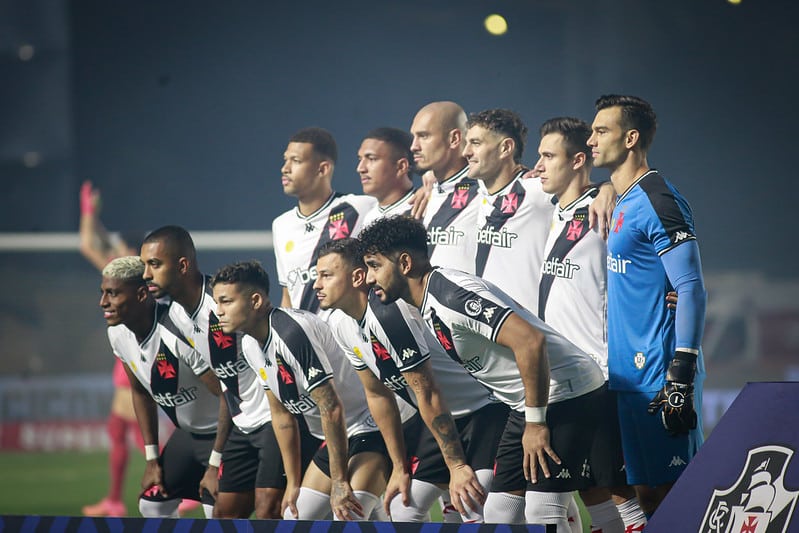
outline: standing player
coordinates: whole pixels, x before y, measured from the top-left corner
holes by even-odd
[[[177,517],[180,498],[202,499],[207,517],[210,517],[217,483],[218,469],[208,462],[212,449],[221,449],[225,436],[216,433],[219,406],[224,404],[215,396],[222,396],[219,383],[204,360],[194,351],[169,318],[169,304],[156,303],[148,291],[143,279],[144,265],[138,256],[126,256],[112,260],[103,270],[100,305],[108,326],[108,337],[115,355],[123,361],[132,389],[134,407],[144,441],[146,465],[142,481],[143,492],[139,501],[140,513],[146,517]],[[160,406],[176,427],[160,454],[156,405]]]
[[[460,513],[469,521],[482,521],[485,487],[490,487],[494,457],[507,413],[507,407],[491,399],[487,390],[475,386],[475,382],[462,367],[450,359],[424,324],[418,310],[401,300],[384,305],[369,290],[366,280],[366,269],[358,240],[342,239],[325,245],[321,250],[318,265],[319,276],[315,284],[322,309],[336,309],[327,318],[335,337],[361,378],[372,413],[385,438],[394,466],[386,493],[386,507],[391,506],[391,518],[396,521],[422,521],[431,504],[447,484]],[[406,439],[405,446],[399,424],[399,415],[394,392],[418,408],[429,430],[422,432],[421,439]],[[399,492],[403,498],[392,499]]]
[[[373,197],[337,193],[333,191],[331,183],[337,158],[337,148],[333,136],[326,130],[319,128],[306,128],[295,133],[290,139],[284,155],[284,163],[281,170],[284,193],[297,198],[298,204],[295,208],[280,215],[273,221],[272,230],[278,280],[283,289],[281,305],[316,312],[319,307],[312,286],[316,276],[316,263],[318,247],[328,241],[357,235],[363,223],[363,215],[377,205]]]
[[[408,132],[394,128],[382,127],[370,131],[363,140],[359,150],[357,172],[359,173],[364,194],[375,197],[377,205],[364,216],[363,227],[378,218],[395,215],[409,215],[416,202],[411,173],[413,157],[410,148],[413,138]]]
[[[590,486],[599,473],[594,466],[611,463],[603,446],[595,444],[602,434],[597,430],[606,389],[601,371],[592,359],[493,285],[477,277],[449,269],[433,269],[428,260],[425,229],[413,220],[395,217],[378,221],[361,233],[369,280],[381,301],[388,302],[401,298],[420,309],[428,325],[449,355],[512,409],[497,453],[495,478],[485,506],[486,521],[498,523],[519,523],[523,515],[529,523],[557,523],[561,531],[568,531],[567,511],[572,491]]]
[[[545,249],[539,292],[538,316],[595,359],[602,369],[607,381],[607,348],[606,325],[607,293],[606,244],[597,229],[589,230],[587,207],[593,203],[598,191],[589,181],[592,162],[586,143],[591,133],[590,125],[576,118],[554,118],[544,123],[540,129],[539,159],[535,167],[540,179],[543,191],[557,196],[558,205],[553,215]],[[641,531],[647,522],[622,472],[611,491],[619,511],[609,502],[607,488],[594,488],[580,493],[591,515],[594,530],[609,531]],[[621,454],[621,448],[615,394],[611,393],[606,427]]]
[[[608,364],[610,387],[617,391],[620,421],[628,482],[635,486],[642,509],[648,516],[653,513],[702,443],[701,395],[705,369],[700,347],[704,321],[706,295],[690,206],[673,185],[648,165],[647,154],[656,130],[656,116],[650,104],[635,96],[606,95],[596,101],[597,111],[588,143],[596,166],[610,169],[612,183],[619,196],[608,241]],[[678,298],[675,314],[661,304],[669,290],[676,290]]]
[[[256,370],[266,386],[287,477],[287,486],[283,504],[284,518],[323,519],[332,511],[337,519],[346,520],[368,517],[384,491],[389,467],[385,445],[368,410],[363,390],[326,324],[312,313],[293,309],[273,308],[268,297],[269,281],[266,273],[257,261],[224,266],[212,279],[214,297],[217,301],[220,324],[226,333],[243,331],[242,350],[249,364]],[[323,438],[327,444],[318,451],[300,483],[304,467],[308,461],[308,450],[319,444]],[[295,415],[301,415],[314,439],[302,438]],[[402,410],[404,421],[413,416],[414,411],[407,403]]]
[[[247,518],[255,511],[257,518],[280,518],[280,505],[285,484],[279,450],[272,426],[268,400],[255,374],[240,354],[240,339],[224,333],[219,324],[208,278],[199,271],[195,246],[189,233],[180,226],[164,226],[153,231],[145,237],[141,252],[145,265],[144,278],[151,292],[157,297],[167,295],[171,297],[170,317],[184,335],[210,366],[222,384],[230,418],[235,425],[222,451],[214,451],[208,462],[218,467],[224,458],[214,513],[218,518]]]

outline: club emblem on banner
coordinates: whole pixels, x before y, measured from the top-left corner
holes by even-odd
[[[799,492],[786,489],[783,483],[785,472],[794,452],[789,448],[774,445],[760,447],[749,451],[746,463],[734,485],[727,489],[715,490],[707,509],[699,531],[703,533],[783,533],[787,531],[793,514]]]

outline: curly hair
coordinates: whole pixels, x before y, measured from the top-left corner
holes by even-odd
[[[363,254],[379,254],[387,256],[396,252],[408,251],[427,257],[428,252],[427,243],[427,232],[424,226],[419,221],[400,215],[379,219],[368,226],[360,233],[359,238]]]
[[[515,163],[520,163],[525,146],[528,129],[524,124],[519,115],[510,110],[504,109],[490,109],[469,115],[468,127],[479,126],[500,135],[513,139],[515,146],[513,157]]]
[[[211,286],[221,283],[227,283],[232,284],[237,283],[251,286],[257,290],[263,291],[267,296],[269,293],[269,276],[262,266],[259,261],[255,260],[238,262],[221,267],[211,279]]]

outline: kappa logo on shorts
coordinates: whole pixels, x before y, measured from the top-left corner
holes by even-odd
[[[687,463],[684,459],[680,457],[675,455],[676,456],[673,456],[668,466],[671,467],[680,467],[686,465]]]
[[[715,490],[706,510],[702,523],[699,529],[700,533],[723,533],[738,532],[761,533],[783,533],[788,530],[794,510],[799,492],[786,489],[784,485],[784,474],[795,450],[786,447],[774,445],[768,445],[749,450],[746,462],[735,484],[727,489]]]
[[[465,304],[465,313],[470,316],[474,317],[478,315],[482,312],[482,304],[481,300],[477,299],[469,299]]]
[[[568,469],[564,468],[563,468],[555,477],[559,479],[571,479],[571,475]]]

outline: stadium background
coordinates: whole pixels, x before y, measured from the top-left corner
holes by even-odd
[[[56,481],[66,478],[86,486],[85,456],[54,454],[54,450],[95,450],[103,445],[112,363],[97,302],[99,277],[77,253],[78,187],[89,178],[103,191],[103,219],[108,227],[133,236],[172,222],[196,232],[248,232],[234,250],[199,243],[201,266],[207,273],[234,259],[260,258],[273,275],[273,292],[278,292],[268,234],[273,217],[294,205],[280,190],[279,171],[287,138],[299,128],[315,124],[332,130],[339,142],[339,159],[333,185],[344,192],[359,192],[355,154],[364,133],[377,126],[408,128],[415,111],[430,100],[452,99],[469,111],[502,106],[519,112],[531,130],[523,162],[534,164],[539,123],[555,115],[575,115],[591,121],[595,97],[612,92],[639,94],[654,103],[660,125],[649,159],[690,199],[696,218],[710,298],[705,346],[708,374],[705,414],[712,425],[747,380],[799,380],[799,278],[796,273],[795,208],[789,203],[799,194],[794,164],[799,39],[794,27],[796,3],[710,0],[522,0],[293,2],[234,1],[108,2],[97,0],[0,0],[0,275],[6,280],[0,301],[0,458],[3,471],[30,482],[0,489],[0,513],[38,512],[9,498],[49,487],[65,502],[76,494]],[[73,507],[38,508],[42,514],[75,512],[105,489],[103,476]],[[489,35],[482,22],[491,13],[503,14],[510,28],[504,36]],[[11,450],[45,450],[44,456],[19,456]],[[54,464],[33,478],[31,468],[49,464]]]

